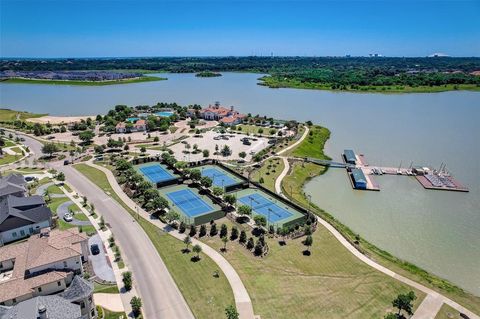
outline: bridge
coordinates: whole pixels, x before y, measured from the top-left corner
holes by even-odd
[[[336,168],[355,168],[355,165],[351,164],[344,163],[327,160],[318,159],[316,158],[307,157],[305,158],[297,158],[303,160],[306,162],[308,162],[320,165],[322,166],[326,166]]]

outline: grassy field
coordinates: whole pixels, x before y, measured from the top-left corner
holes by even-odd
[[[0,158],[0,165],[3,165],[12,163],[21,158],[21,155],[12,155],[4,153],[3,155],[4,156]]]
[[[183,243],[167,234],[149,222],[141,218],[138,223],[144,230],[151,240],[169,270],[196,318],[223,318],[224,314],[224,308],[231,304],[234,304],[233,293],[229,284],[224,275],[210,258],[203,254],[200,262],[191,262],[191,254],[184,254],[180,251],[185,247]],[[97,169],[84,164],[77,164],[73,166],[98,186],[108,193],[132,215],[136,215],[113,191],[107,179],[105,174]],[[220,278],[216,278],[212,275],[215,270],[219,270]]]
[[[352,255],[325,228],[321,227],[313,234],[312,256],[303,256],[302,251],[306,248],[302,243],[303,238],[287,241],[287,245],[281,247],[276,239],[267,239],[270,249],[268,255],[262,258],[255,257],[237,242],[228,242],[225,256],[238,272],[252,299],[255,314],[260,315],[262,319],[276,318],[382,318],[385,313],[391,309],[391,302],[398,293],[408,292],[410,288],[369,267]],[[217,249],[223,247],[220,237],[204,237],[204,242]],[[416,291],[417,298],[415,306],[419,304],[424,297],[423,293]],[[232,222],[227,219],[221,219],[216,225],[224,223],[231,229]],[[251,229],[245,228],[249,237]]]
[[[113,312],[104,308],[103,309],[104,319],[112,319],[127,318],[126,314],[123,312]]]
[[[274,88],[286,88],[309,89],[321,90],[338,91],[357,92],[362,93],[366,92],[373,93],[431,93],[448,91],[459,90],[464,90],[479,91],[480,87],[473,84],[446,85],[444,86],[423,86],[413,87],[397,85],[395,86],[365,86],[355,89],[348,88],[344,90],[335,90],[331,89],[331,85],[318,83],[307,82],[291,79],[280,79],[275,77],[265,76],[259,79],[262,81],[258,84]]]
[[[64,203],[70,200],[69,199],[68,197],[59,197],[57,198],[51,198],[51,200],[49,201],[47,206],[51,209],[54,214],[56,214],[56,212],[59,206]]]
[[[457,310],[454,309],[446,304],[443,304],[441,308],[437,314],[435,318],[436,319],[462,319],[462,318]]]
[[[119,290],[116,284],[102,284],[95,282],[94,283],[94,293],[107,293],[118,294],[119,292]]]
[[[47,188],[47,189],[50,194],[64,194],[62,190],[56,185],[52,185]]]
[[[263,178],[264,183],[262,185],[272,191],[275,191],[275,182],[276,178],[280,175],[284,168],[285,167],[282,159],[278,158],[273,158],[275,159],[270,159],[264,162],[262,166],[251,174],[251,180],[259,182],[260,178],[264,177]]]
[[[237,132],[253,134],[261,134],[258,132],[261,128],[263,131],[262,135],[275,135],[277,131],[277,129],[271,128],[248,124],[241,124],[236,126],[237,128]],[[270,130],[274,131],[274,134],[270,134]]]
[[[17,145],[16,143],[12,141],[7,139],[8,140],[4,140],[5,142],[4,148],[5,147],[11,147]]]
[[[480,297],[471,294],[465,291],[449,282],[430,273],[412,264],[398,258],[368,242],[361,240],[361,251],[366,255],[377,262],[386,267],[413,280],[433,289],[447,296],[480,315]],[[326,171],[324,167],[309,163],[303,164],[297,161],[291,169],[290,174],[285,177],[282,183],[282,188],[285,194],[293,201],[306,208],[309,207],[308,201],[303,192],[304,185],[309,179],[322,174]],[[311,207],[312,211],[326,220],[342,233],[345,238],[351,242],[355,241],[355,233],[346,226],[342,224],[332,216],[312,203]],[[291,151],[294,155],[299,153],[303,156],[320,156],[324,153],[303,144],[310,143],[306,139],[300,146]]]
[[[38,84],[61,85],[71,85],[92,86],[96,86],[115,85],[120,84],[139,83],[144,82],[155,81],[168,80],[165,78],[150,76],[143,76],[145,77],[131,79],[110,81],[79,81],[61,80],[57,80],[25,79],[18,79],[18,78],[2,81],[2,83],[30,84]]]
[[[66,184],[63,185],[63,186],[65,190],[69,193],[73,192],[72,191],[72,189]]]
[[[24,120],[28,118],[34,118],[44,116],[48,114],[37,114],[26,112],[18,111],[7,109],[0,109],[0,122],[5,122],[14,121],[18,118],[20,120]]]
[[[324,154],[324,146],[326,142],[330,136],[330,131],[326,128],[315,125],[310,127],[310,131],[304,141],[299,145],[292,150],[287,151],[286,153],[291,156],[300,157],[312,157],[320,159],[331,159]]]

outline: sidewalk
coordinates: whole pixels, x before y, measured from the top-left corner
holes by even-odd
[[[240,315],[240,319],[253,319],[255,318],[251,301],[248,293],[239,276],[235,270],[225,258],[218,252],[209,246],[193,238],[192,239],[192,246],[197,244],[202,247],[202,251],[213,260],[224,273],[232,288],[237,309]],[[164,230],[174,237],[182,241],[187,236],[178,232],[178,231],[158,220],[151,220],[148,213],[136,205],[123,191],[117,182],[111,171],[101,166],[99,166],[88,161],[86,164],[102,171],[105,173],[110,184],[115,192],[125,204],[129,206],[132,210],[136,211],[137,207],[140,215],[151,223]]]

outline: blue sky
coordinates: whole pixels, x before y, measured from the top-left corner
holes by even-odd
[[[287,55],[314,56],[337,55],[366,55],[375,52],[388,56],[425,56],[435,52],[440,52],[455,56],[480,56],[480,1],[396,1],[392,0],[374,1],[196,1],[42,1],[0,0],[0,57],[88,57],[111,56],[209,56],[236,55]]]

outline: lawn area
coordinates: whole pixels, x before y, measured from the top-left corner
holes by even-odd
[[[10,148],[10,150],[18,154],[18,155],[22,155],[22,151],[20,147],[17,146],[15,147]]]
[[[312,157],[320,159],[331,159],[324,154],[324,148],[325,142],[329,139],[330,135],[330,131],[326,128],[315,125],[310,127],[310,131],[307,136],[303,142],[292,150],[287,151],[288,155],[299,157]]]
[[[50,194],[64,194],[64,192],[56,185],[52,185],[47,188],[47,189]]]
[[[104,317],[102,318],[107,319],[112,319],[127,318],[126,313],[122,312],[113,312],[104,308],[103,309]]]
[[[51,209],[54,214],[56,215],[57,208],[63,203],[64,203],[70,200],[68,197],[61,197],[57,198],[51,198],[51,199],[47,206]]]
[[[83,213],[75,213],[74,216],[74,218],[80,221],[89,221],[88,217]]]
[[[17,144],[10,140],[6,139],[4,140],[5,144],[4,147],[11,147],[17,145]]]
[[[63,186],[65,190],[69,193],[72,193],[73,192],[69,185],[68,184],[64,184]]]
[[[3,155],[4,156],[0,158],[0,165],[3,165],[12,163],[21,158],[21,155],[12,155],[4,153]]]
[[[68,210],[71,212],[76,212],[80,211],[79,207],[77,206],[78,205],[74,203],[72,204],[68,207]]]
[[[435,318],[436,319],[462,319],[462,318],[457,310],[453,309],[453,308],[446,304],[443,304],[441,308],[437,314]]]
[[[261,177],[263,179],[263,186],[272,191],[275,191],[275,182],[276,178],[280,175],[284,168],[284,161],[280,158],[273,158],[275,159],[270,159],[264,162],[262,166],[251,174],[251,179],[254,181],[259,182]]]
[[[2,122],[13,121],[17,119],[24,120],[28,118],[40,117],[45,115],[47,114],[35,114],[27,112],[24,112],[7,109],[0,109],[0,122]]]
[[[277,133],[277,129],[267,127],[263,127],[255,125],[247,124],[241,124],[236,126],[236,131],[239,132],[247,134],[247,133],[252,134],[272,135],[272,136],[276,134]],[[270,131],[275,132],[272,134],[270,134]],[[261,132],[263,133],[259,133],[259,129]]]
[[[224,318],[224,310],[229,304],[234,304],[233,293],[229,284],[224,275],[210,258],[201,253],[202,261],[194,263],[190,259],[192,254],[184,254],[180,251],[185,247],[183,243],[167,234],[146,220],[141,217],[139,224],[144,230],[151,240],[178,286],[196,318]],[[78,164],[73,167],[83,174],[99,187],[110,193],[113,198],[132,215],[137,214],[125,204],[112,189],[105,174],[101,171],[85,164]],[[212,277],[215,270],[219,270],[220,276],[219,278]]]
[[[43,173],[43,169],[39,168],[17,168],[16,171],[21,173],[24,174],[29,174],[36,173],[40,174]]]
[[[89,237],[95,234],[96,232],[95,228],[91,225],[83,226],[76,226],[66,222],[62,219],[59,218],[58,221],[58,227],[60,230],[64,230],[76,227],[78,227],[79,231],[87,234]]]
[[[397,294],[407,292],[410,288],[366,265],[355,257],[338,242],[333,235],[321,226],[313,235],[312,256],[305,256],[301,253],[305,248],[301,238],[287,241],[287,245],[281,247],[276,239],[267,239],[270,249],[268,255],[262,258],[256,257],[237,242],[228,242],[225,256],[238,272],[252,299],[255,314],[260,315],[262,319],[276,318],[383,318],[384,314],[391,309],[391,302]],[[223,245],[219,236],[202,238],[205,243],[219,250]],[[416,308],[424,297],[423,293],[416,291],[417,299],[415,304]],[[224,222],[231,229],[232,222],[227,219],[223,219],[217,222],[218,227]],[[249,237],[251,236],[249,228],[245,226]]]
[[[116,284],[103,284],[95,282],[94,283],[94,293],[110,293],[115,294],[119,293],[119,290]]]

